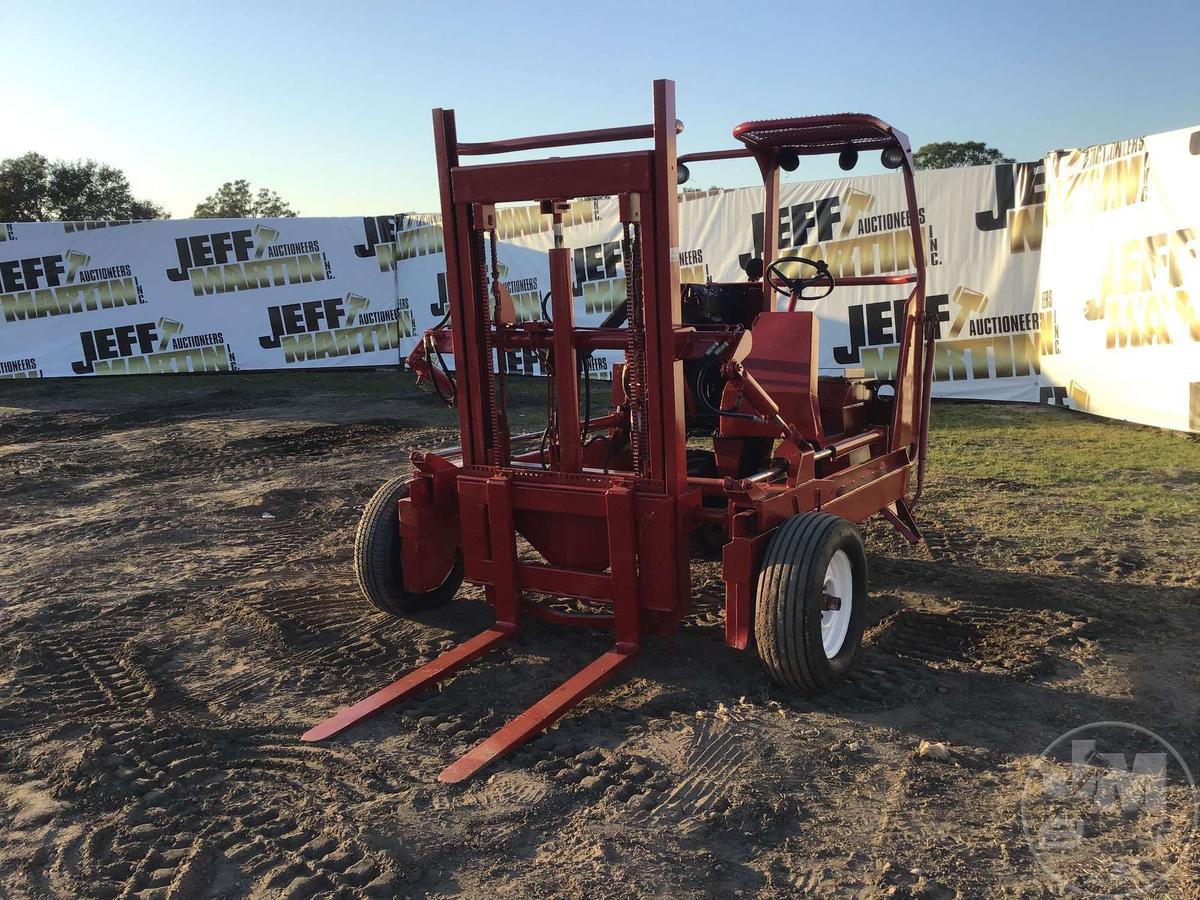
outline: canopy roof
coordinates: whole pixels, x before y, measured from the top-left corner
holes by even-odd
[[[881,149],[893,146],[905,146],[907,142],[885,122],[873,116],[859,113],[844,113],[829,115],[749,121],[736,126],[732,135],[751,149],[789,149],[808,154],[838,152],[848,146],[860,150]]]

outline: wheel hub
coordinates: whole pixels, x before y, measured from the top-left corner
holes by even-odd
[[[844,551],[839,549],[835,552],[826,569],[823,588],[824,599],[821,620],[821,634],[823,647],[826,657],[832,659],[840,652],[846,638],[853,609],[853,574],[849,558]]]

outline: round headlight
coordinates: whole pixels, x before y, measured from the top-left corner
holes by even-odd
[[[882,165],[889,169],[897,169],[903,165],[905,158],[904,152],[899,146],[886,148],[882,151],[881,158]]]

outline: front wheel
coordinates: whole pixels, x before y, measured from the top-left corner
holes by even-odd
[[[758,579],[755,616],[755,633],[759,657],[773,678],[783,685],[811,695],[825,693],[845,680],[860,651],[865,621],[867,570],[865,549],[858,529],[845,519],[822,513],[803,513],[786,520],[769,540]]]
[[[398,502],[409,495],[406,476],[390,480],[381,486],[365,507],[356,532],[354,557],[357,580],[366,599],[379,610],[395,616],[413,613],[444,604],[454,597],[463,580],[463,564],[460,551],[441,585],[429,591],[421,592],[406,591],[403,586]]]

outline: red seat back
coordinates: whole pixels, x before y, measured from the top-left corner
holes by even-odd
[[[751,352],[743,361],[745,368],[761,385],[778,405],[785,420],[796,425],[805,439],[820,440],[822,436],[816,396],[819,361],[819,325],[814,313],[805,311],[791,312],[766,311],[758,314],[750,328],[753,341]],[[763,427],[750,422],[726,417],[722,419],[721,430],[723,434],[757,434]],[[727,386],[723,405],[726,409],[733,403],[735,394],[731,386]],[[738,411],[754,412],[742,404]]]

